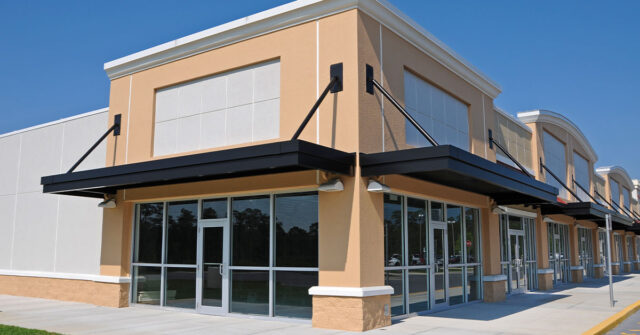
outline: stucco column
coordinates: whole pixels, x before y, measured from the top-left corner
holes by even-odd
[[[600,249],[599,236],[599,232],[597,228],[591,231],[592,235],[593,248],[594,270],[594,278],[600,278],[604,277],[604,270],[605,264],[602,264],[600,257],[601,250]]]
[[[550,268],[549,257],[548,232],[548,226],[540,212],[538,209],[538,215],[535,221],[536,233],[536,243],[538,271],[538,290],[549,290],[553,288],[553,269]]]
[[[390,325],[390,286],[384,286],[384,253],[383,194],[367,192],[365,181],[358,171],[355,177],[341,177],[344,184],[344,190],[340,192],[319,192],[319,285],[309,290],[313,297],[313,310],[312,323],[314,327],[337,329],[355,331],[363,331],[384,326]]]
[[[578,230],[578,225],[574,223],[568,225],[569,229],[569,243],[571,262],[571,278],[572,282],[579,283],[583,282],[583,269],[580,263],[580,252],[579,248],[580,244]]]
[[[500,261],[500,246],[501,242],[500,237],[500,224],[499,215],[494,213],[488,208],[481,209],[483,259],[484,289],[484,302],[496,302],[505,300],[506,296],[505,288],[506,278],[502,273]]]

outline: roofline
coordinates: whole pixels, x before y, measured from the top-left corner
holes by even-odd
[[[110,109],[107,107],[87,112],[80,114],[75,115],[65,118],[29,127],[2,134],[0,134],[0,138],[8,137],[14,135],[46,127],[58,124],[63,123],[77,119],[99,114],[103,112],[106,112]]]
[[[375,19],[395,33],[492,98],[497,97],[501,91],[499,85],[493,81],[418,24],[385,0],[298,0],[205,30],[117,59],[104,64],[104,68],[110,79],[114,79],[235,43],[328,16],[354,9],[358,9]]]
[[[533,132],[532,129],[523,122],[513,115],[508,113],[500,108],[494,105],[494,110],[505,117],[512,121],[517,125],[530,134],[534,133]]]
[[[588,158],[594,163],[598,160],[598,156],[589,141],[576,124],[561,114],[547,110],[543,110],[538,110],[519,112],[517,115],[518,119],[525,123],[531,123],[544,122],[556,125],[568,131],[573,137],[577,139],[580,143],[587,151]]]
[[[631,186],[631,189],[635,188],[634,187],[634,183],[627,171],[623,167],[616,165],[612,165],[614,166],[608,166],[600,167],[596,168],[596,172],[599,174],[604,175],[608,175],[611,173],[617,173],[622,176],[624,180],[627,184],[627,186]]]

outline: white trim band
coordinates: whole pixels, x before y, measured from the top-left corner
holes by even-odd
[[[488,282],[494,282],[505,281],[507,280],[507,276],[502,274],[498,275],[489,275],[483,276],[483,281]]]
[[[548,268],[544,269],[538,269],[537,272],[539,274],[553,274],[554,272],[555,271],[551,268]]]
[[[574,271],[577,270],[584,270],[584,266],[580,265],[578,266],[570,266],[570,270]]]
[[[326,296],[360,297],[364,297],[386,295],[390,295],[394,293],[393,287],[389,286],[356,287],[346,287],[324,286],[312,286],[308,291],[309,295]]]
[[[623,262],[624,265],[630,265],[634,262]]]
[[[8,270],[0,270],[0,275],[11,276],[34,277],[59,279],[80,280],[99,282],[108,283],[117,283],[117,284],[130,282],[130,277],[125,277],[111,276],[87,274],[63,273],[32,271]]]
[[[594,264],[593,267],[595,268],[599,268],[604,267],[604,264]]]

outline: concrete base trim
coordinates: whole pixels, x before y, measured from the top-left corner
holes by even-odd
[[[316,296],[329,296],[352,297],[365,297],[385,295],[390,295],[394,293],[393,287],[389,286],[356,287],[346,287],[324,286],[312,286],[308,291],[309,295]]]
[[[595,268],[599,268],[604,267],[604,264],[594,264],[593,267]]]
[[[629,265],[633,263],[634,262],[623,262],[624,265]]]
[[[499,274],[501,275],[489,275],[483,276],[483,281],[488,282],[492,282],[505,281],[507,280],[507,276],[505,275]]]
[[[584,266],[580,265],[581,266],[570,266],[570,270],[584,270]]]
[[[554,270],[551,268],[548,268],[544,269],[538,269],[537,272],[539,274],[550,274],[554,273]]]
[[[618,266],[621,264],[618,262],[612,262],[611,265],[614,266]]]
[[[118,284],[123,283],[130,283],[130,277],[124,277],[110,276],[87,274],[63,273],[50,272],[32,271],[8,270],[4,270],[0,269],[0,275],[13,276],[34,277],[47,278],[62,279],[81,280],[97,282],[110,283],[114,283]]]

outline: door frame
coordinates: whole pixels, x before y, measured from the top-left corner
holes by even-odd
[[[448,228],[446,222],[432,221],[429,228],[430,238],[429,244],[431,263],[433,266],[431,271],[430,289],[432,293],[430,299],[431,310],[438,310],[449,307],[449,292],[448,288],[449,284],[448,257]],[[443,244],[443,262],[444,278],[443,289],[445,297],[445,301],[440,303],[436,303],[436,283],[435,279],[437,263],[435,258],[434,231],[436,229],[440,229],[444,231]]]
[[[196,312],[204,314],[227,314],[229,311],[229,280],[230,248],[230,232],[229,217],[222,219],[198,220],[197,247],[197,259],[196,282]],[[204,306],[202,303],[203,274],[203,260],[204,252],[203,248],[204,244],[203,238],[205,228],[223,228],[223,242],[222,249],[223,253],[222,266],[222,307]]]
[[[527,267],[526,261],[527,257],[527,244],[525,231],[524,229],[520,230],[508,229],[508,244],[509,266],[508,265],[509,273],[508,275],[510,290],[511,293],[523,293],[527,291],[528,284]],[[519,274],[516,280],[519,284],[521,279],[524,279],[524,283],[518,288],[512,287],[513,279],[511,278],[513,271],[513,260],[514,260],[512,252],[511,243],[511,236],[516,236],[517,245],[515,250],[519,253],[518,247],[521,241],[523,243],[522,247],[523,255],[518,255],[521,263],[518,267],[522,270],[521,271],[515,270]]]

